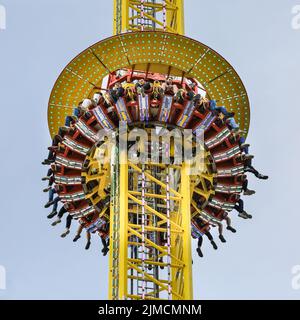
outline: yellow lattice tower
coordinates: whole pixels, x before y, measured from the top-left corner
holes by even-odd
[[[165,31],[184,35],[184,0],[171,0],[167,1],[159,0],[152,1],[118,0],[114,0],[114,34],[118,34],[133,31],[141,31],[141,27],[145,32],[146,30]],[[144,19],[144,23],[140,22]]]
[[[158,166],[161,174],[159,180],[153,175],[158,164],[150,163],[140,166],[134,164],[127,161],[125,152],[119,156],[123,160],[120,166],[118,205],[111,208],[111,236],[110,271],[110,290],[109,295],[111,299],[159,299],[162,292],[166,292],[165,297],[175,299],[193,299],[192,278],[192,268],[190,226],[190,182],[186,171],[186,165],[176,168],[171,168],[162,165]],[[115,0],[114,33],[119,34],[131,31],[166,31],[180,34],[184,34],[183,1],[141,1]],[[143,204],[145,197],[156,199],[163,199],[174,202],[173,212],[168,215],[164,215],[157,210],[154,205]],[[169,171],[179,171],[182,178],[179,192],[169,187],[168,179]],[[163,232],[170,236],[169,248],[161,244],[154,237],[150,239],[144,236],[146,230],[151,231],[153,235]],[[139,175],[151,186],[144,195],[139,191],[138,180]],[[164,280],[158,271],[159,266],[168,268],[168,275]],[[127,181],[131,177],[135,181],[130,188]],[[147,222],[138,220],[140,214],[146,217]],[[133,215],[137,215],[137,221],[131,221]],[[159,186],[161,191],[157,194],[155,186]],[[136,251],[142,250],[141,254],[132,251],[134,247]],[[147,61],[147,67],[149,71],[150,66]],[[167,262],[162,262],[165,257]],[[161,68],[160,63],[156,67]],[[141,66],[135,67],[140,70]],[[113,222],[116,218],[118,223]],[[163,175],[166,181],[162,180]]]

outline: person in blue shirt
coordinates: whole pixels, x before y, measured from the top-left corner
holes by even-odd
[[[210,110],[213,111],[218,111],[216,112],[221,113],[227,118],[229,118],[234,117],[235,113],[233,112],[228,112],[226,108],[227,107],[221,106],[217,106],[216,100],[211,100],[210,103]]]

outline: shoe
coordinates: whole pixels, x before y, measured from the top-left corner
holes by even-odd
[[[226,243],[226,240],[223,235],[219,235],[219,238],[222,243]]]
[[[61,223],[61,219],[59,218],[50,225],[52,226],[56,226],[57,224]]]
[[[226,229],[232,232],[232,233],[236,233],[236,229],[232,228],[234,227],[229,226],[228,225]]]
[[[53,217],[57,215],[57,211],[55,210],[51,212],[47,217],[48,219],[52,219]]]
[[[75,242],[82,237],[80,235],[76,235],[73,240],[73,242]]]
[[[251,146],[249,145],[251,144],[243,143],[239,146],[243,149],[243,148],[247,148]]]
[[[85,250],[88,250],[90,247],[91,243],[92,242],[88,241],[85,247]]]
[[[44,189],[43,188],[43,192],[47,192],[51,189],[51,185],[50,187],[48,187]]]
[[[252,155],[246,154],[242,157],[246,160],[250,160],[254,158],[254,156]]]
[[[50,177],[46,176],[48,177],[44,177],[40,180],[45,181],[50,180]]]
[[[203,257],[203,254],[200,248],[197,248],[196,250],[198,254],[199,257]]]
[[[42,165],[49,165],[54,162],[54,160],[50,160],[46,159],[42,162]]]
[[[267,180],[269,177],[265,175],[259,174],[257,176],[258,179]]]
[[[244,211],[240,213],[239,214],[238,216],[244,219],[250,219],[253,217],[251,215],[247,214],[248,213]]]
[[[248,214],[246,215],[248,215],[248,219],[252,219],[252,215]]]
[[[70,233],[70,231],[68,228],[62,235],[61,233],[61,237],[64,238]]]
[[[256,193],[254,190],[250,190],[249,189],[245,190],[243,194],[249,196],[250,196]]]
[[[48,208],[55,203],[53,202],[55,201],[50,201],[46,203],[44,207],[44,208]]]
[[[104,248],[103,252],[103,256],[106,256],[109,251],[109,248]]]
[[[215,242],[212,240],[211,243],[214,249],[217,250],[218,248]]]

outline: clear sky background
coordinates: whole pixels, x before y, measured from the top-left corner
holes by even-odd
[[[259,169],[270,176],[270,180],[263,182],[250,177],[250,187],[257,191],[256,195],[246,198],[246,210],[254,216],[252,221],[243,221],[233,212],[233,224],[238,231],[235,235],[225,232],[227,243],[222,245],[218,240],[219,250],[215,252],[206,241],[203,247],[205,259],[194,256],[194,294],[196,299],[300,299],[300,291],[292,290],[292,266],[300,264],[299,166],[299,130],[300,30],[292,30],[292,6],[300,4],[300,0],[185,0],[186,35],[206,44],[216,50],[232,64],[241,77],[247,89],[251,104],[251,124],[248,140],[255,158],[254,164]],[[47,169],[39,164],[47,153],[50,138],[47,125],[47,104],[51,89],[60,72],[73,57],[95,42],[112,35],[112,0],[0,0],[7,10],[7,29],[0,32],[0,117],[1,121],[0,170],[1,179],[0,190],[0,264],[7,269],[7,290],[0,290],[0,299],[105,299],[107,295],[108,258],[101,256],[101,243],[95,238],[89,251],[84,250],[85,241],[81,239],[76,245],[71,241],[76,225],[67,240],[59,237],[64,227],[64,223],[53,229],[46,217],[48,211],[43,208],[48,196],[41,191],[44,186],[40,179]]]

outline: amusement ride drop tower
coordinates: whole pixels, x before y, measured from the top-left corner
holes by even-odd
[[[203,44],[184,36],[184,0],[114,0],[114,36],[94,44],[71,61],[60,75],[52,91],[49,102],[48,115],[50,133],[53,138],[75,106],[84,99],[91,98],[105,86],[107,90],[112,89],[116,83],[122,83],[126,95],[111,102],[112,110],[101,104],[91,110],[88,118],[82,116],[75,120],[74,131],[64,137],[62,150],[56,154],[56,164],[60,167],[55,174],[55,184],[60,186],[59,194],[62,202],[69,204],[69,214],[76,219],[95,213],[109,222],[110,249],[109,254],[109,298],[114,300],[127,299],[171,299],[176,300],[193,299],[191,236],[191,221],[204,221],[201,231],[209,230],[211,224],[220,225],[225,213],[233,209],[236,199],[242,191],[242,186],[236,178],[243,173],[243,163],[237,160],[242,152],[232,133],[220,118],[208,110],[201,112],[196,109],[194,102],[185,96],[179,101],[172,96],[155,91],[155,86],[171,77],[178,88],[191,91],[192,85],[196,84],[195,94],[201,93],[209,99],[213,99],[235,113],[235,117],[245,137],[249,126],[249,103],[246,91],[238,75],[230,64],[216,52]],[[102,146],[97,140],[97,130],[102,129],[117,131],[119,120],[127,122],[129,128],[141,128],[148,130],[158,127],[165,128],[192,129],[195,134],[199,128],[204,129],[205,151],[204,171],[196,176],[188,176],[189,165],[185,163],[179,164],[166,164],[150,161],[145,164],[133,163],[127,159],[127,152],[121,152],[116,145],[111,151],[111,163],[103,164],[96,161]],[[136,92],[135,82],[144,79],[153,86],[144,92]],[[103,201],[109,192],[109,202]]]

